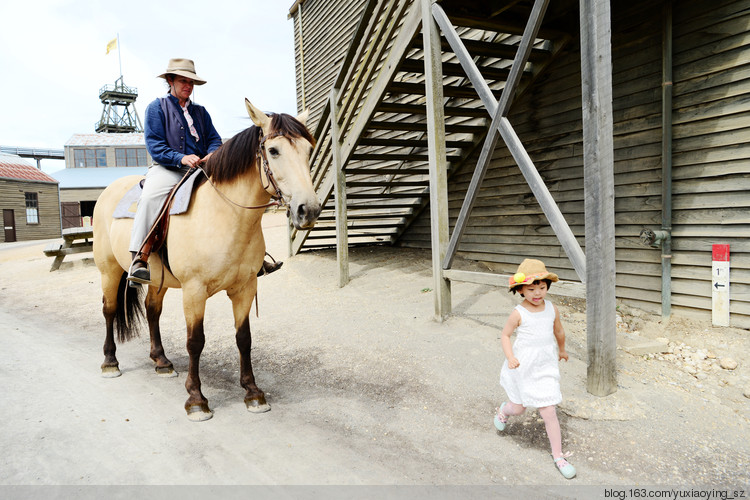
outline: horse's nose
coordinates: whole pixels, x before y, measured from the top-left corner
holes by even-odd
[[[310,225],[316,221],[319,216],[321,212],[322,208],[319,203],[310,204],[306,204],[302,203],[297,208],[297,214],[298,220],[306,226]]]

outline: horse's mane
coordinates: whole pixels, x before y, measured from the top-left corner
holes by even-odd
[[[254,165],[258,152],[260,133],[260,128],[253,125],[233,137],[217,149],[213,153],[204,166],[206,173],[215,182],[231,182]],[[289,139],[302,138],[314,146],[315,142],[313,137],[305,126],[295,118],[290,115],[282,113],[278,114],[269,114],[272,121],[268,134],[281,133]]]

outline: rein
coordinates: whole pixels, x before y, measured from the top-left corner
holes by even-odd
[[[271,196],[272,201],[262,205],[248,206],[239,204],[229,198],[222,192],[221,192],[201,166],[195,167],[201,170],[206,178],[214,189],[225,201],[242,209],[255,209],[266,208],[270,206],[282,206],[286,205],[283,195],[274,178],[267,157],[264,145],[266,140],[278,137],[284,137],[284,133],[278,132],[267,136],[263,135],[262,129],[260,129],[260,141],[256,156],[256,162],[258,165],[259,177],[262,183],[262,178],[260,170],[262,165],[268,180],[268,185],[262,185],[264,190],[272,186],[276,194]]]

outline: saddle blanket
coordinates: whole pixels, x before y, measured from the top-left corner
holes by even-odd
[[[174,201],[170,210],[170,215],[176,215],[185,213],[188,209],[193,189],[198,176],[202,175],[202,170],[196,170],[182,185],[175,194]],[[137,183],[125,194],[116,207],[112,218],[134,218],[137,207],[137,203],[141,195],[143,180]]]

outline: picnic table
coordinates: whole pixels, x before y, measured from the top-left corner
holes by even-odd
[[[55,242],[49,244],[44,250],[44,254],[50,257],[55,257],[50,269],[50,271],[54,271],[58,269],[67,255],[84,252],[89,252],[93,250],[93,229],[90,225],[89,227],[75,227],[62,230],[63,243]]]

